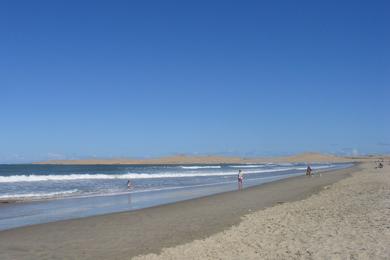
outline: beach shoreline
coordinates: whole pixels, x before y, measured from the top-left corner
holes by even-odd
[[[323,173],[321,177],[317,176],[309,177],[304,176],[294,177],[249,188],[239,192],[228,192],[190,200],[128,212],[117,213],[36,225],[0,231],[0,258],[5,259],[17,258],[21,259],[35,257],[40,258],[51,257],[68,258],[126,258],[149,253],[159,253],[164,247],[170,247],[189,242],[195,239],[202,239],[224,230],[240,223],[242,216],[249,213],[279,204],[303,199],[319,191],[325,186],[329,185],[349,176],[360,168],[359,164],[350,168]],[[38,241],[34,237],[42,238]]]
[[[164,248],[161,252],[142,255],[133,259],[158,259],[389,259],[390,253],[390,226],[388,221],[390,214],[390,172],[388,166],[378,167],[378,162],[374,162],[362,164],[358,171],[351,172],[350,176],[325,187],[320,191],[304,199],[278,205],[261,210],[249,213],[242,217],[242,221],[237,225],[203,239],[199,239],[180,245]]]

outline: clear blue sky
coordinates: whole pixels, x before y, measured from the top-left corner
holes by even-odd
[[[339,153],[390,153],[390,5],[388,1],[96,1],[5,1],[0,1],[0,162],[19,162],[58,158],[159,156],[177,153],[202,154],[274,155],[308,151]]]

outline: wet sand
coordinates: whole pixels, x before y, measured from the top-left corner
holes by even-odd
[[[319,191],[324,187],[336,182],[359,170],[360,165],[352,168],[322,173],[321,177],[317,176],[309,177],[303,176],[286,179],[246,189],[242,191],[229,192],[187,201],[130,212],[112,214],[24,227],[0,232],[0,259],[128,259],[135,256],[152,253],[160,253],[163,248],[172,247],[190,242],[196,239],[204,239],[239,224],[246,214],[279,204],[303,199]]]

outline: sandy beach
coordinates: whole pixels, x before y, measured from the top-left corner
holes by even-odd
[[[130,212],[112,214],[24,227],[0,232],[0,259],[127,259],[135,257],[146,259],[154,258],[171,259],[204,259],[211,258],[236,259],[241,257],[277,259],[290,258],[344,258],[355,257],[386,258],[389,254],[387,247],[390,240],[390,229],[386,219],[389,215],[389,197],[390,175],[387,169],[374,169],[373,164],[364,164],[347,169],[327,172],[319,176],[308,177],[304,176],[291,178],[247,189],[240,192],[230,192],[197,199]]]
[[[177,247],[165,249],[160,255],[151,254],[143,256],[136,259],[279,259],[390,259],[390,225],[388,220],[390,216],[390,169],[374,169],[374,164],[365,164],[360,171],[354,172],[351,177],[329,186],[325,186],[321,192],[301,201],[284,204],[246,215],[240,224],[203,240],[198,240]]]

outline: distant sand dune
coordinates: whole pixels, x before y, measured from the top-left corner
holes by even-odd
[[[110,164],[178,164],[234,164],[257,163],[270,163],[274,162],[285,163],[308,162],[312,163],[315,162],[351,162],[371,160],[377,157],[340,157],[335,155],[315,153],[311,152],[312,153],[304,153],[296,155],[283,157],[273,157],[251,158],[230,157],[224,156],[188,156],[184,155],[147,159],[96,159],[74,160],[53,160],[41,162],[37,162],[34,164],[57,164],[72,165],[70,164],[85,165]]]

